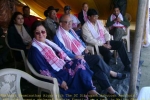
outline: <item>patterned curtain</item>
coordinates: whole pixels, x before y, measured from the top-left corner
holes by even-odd
[[[0,0],[0,27],[7,28],[9,24],[11,17],[12,14],[15,10],[15,5],[14,1],[16,0]]]

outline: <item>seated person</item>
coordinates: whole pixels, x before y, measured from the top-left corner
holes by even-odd
[[[56,32],[57,27],[58,29],[59,24],[59,20],[57,16],[57,11],[58,13],[59,9],[52,7],[54,6],[49,6],[45,12],[44,15],[47,16],[44,22],[45,28],[46,26],[47,34],[47,39],[52,40],[52,39]]]
[[[106,25],[106,27],[109,27],[109,32],[112,36],[113,35],[114,40],[117,41],[118,41],[122,40],[122,36],[125,36],[126,35],[126,31],[125,28],[129,26],[130,26],[130,24],[128,20],[123,16],[122,15],[120,12],[119,7],[116,6],[114,9],[114,13],[108,18]]]
[[[0,65],[1,65],[6,62],[8,61],[7,58],[7,57],[9,50],[5,43],[5,36],[2,28],[0,26]]]
[[[25,6],[22,8],[24,19],[24,24],[30,28],[31,28],[32,25],[34,21],[36,21],[38,18],[32,15],[30,15],[30,7],[29,6]]]
[[[69,15],[63,15],[60,19],[60,25],[53,40],[71,59],[83,59],[87,62],[91,69],[92,70],[94,71],[94,76],[97,80],[102,89],[107,89],[107,91],[111,94],[117,95],[117,92],[114,90],[109,81],[108,78],[110,76],[117,79],[122,79],[126,78],[126,74],[117,73],[111,70],[111,69],[103,60],[100,56],[96,55],[89,55],[88,52],[89,52],[86,48],[85,44],[81,41],[74,31],[75,30],[71,29],[72,25],[72,23],[71,19]]]
[[[27,56],[28,49],[30,48],[32,39],[30,35],[31,35],[30,32],[29,28],[25,25],[24,26],[24,21],[23,14],[19,12],[15,12],[12,16],[10,24],[8,30],[8,35],[7,39],[8,37],[8,42],[9,46],[13,48],[25,50],[24,51]],[[18,59],[18,61],[21,57],[20,53],[15,52],[15,55]]]
[[[81,24],[77,17],[75,15],[71,14],[70,13],[71,9],[70,6],[65,6],[64,9],[64,13],[69,15],[71,18],[73,22],[72,23],[72,27],[74,31],[75,31],[78,36],[81,36],[81,31],[82,33],[81,28]]]
[[[67,94],[70,95],[72,95],[71,99],[75,93],[76,94],[79,96],[80,96],[80,94],[98,95],[97,91],[96,93],[96,88],[93,86],[92,79],[93,72],[89,69],[89,67],[86,62],[82,59],[75,59],[71,60],[63,51],[61,48],[60,48],[54,43],[46,39],[47,33],[45,28],[41,22],[39,21],[37,21],[33,24],[32,29],[33,34],[34,32],[34,37],[32,43],[32,45],[29,51],[28,56],[29,61],[33,66],[37,72],[43,75],[47,76],[54,77],[58,80],[60,91],[60,93],[65,97],[63,97],[64,99]]]
[[[80,13],[79,11],[78,18],[82,25],[86,22],[88,18],[87,17],[88,5],[87,3],[83,3],[82,5],[82,9]]]
[[[84,40],[88,43],[92,45],[97,45],[99,46],[99,50],[104,59],[104,61],[108,64],[109,64],[111,57],[110,49],[111,50],[117,50],[121,59],[123,64],[124,64],[126,72],[127,71],[129,71],[130,67],[130,61],[128,57],[127,53],[125,49],[125,47],[122,41],[110,41],[110,35],[109,33],[100,21],[98,21],[98,12],[94,9],[89,9],[87,13],[88,15],[88,19],[89,19],[82,27],[83,34],[82,35]]]

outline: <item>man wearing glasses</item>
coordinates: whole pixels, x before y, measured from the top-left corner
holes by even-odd
[[[87,62],[91,69],[92,70],[94,71],[94,75],[100,85],[102,89],[107,89],[108,93],[118,96],[119,94],[114,90],[109,81],[108,78],[110,75],[113,78],[121,80],[122,79],[126,78],[126,74],[119,73],[112,71],[110,67],[106,64],[100,56],[96,55],[91,55],[87,54],[90,52],[86,49],[86,46],[83,41],[80,40],[80,39],[72,28],[72,20],[69,15],[65,15],[61,16],[59,25],[60,25],[56,32],[56,34],[53,39],[53,40],[68,56],[72,59],[83,59]]]

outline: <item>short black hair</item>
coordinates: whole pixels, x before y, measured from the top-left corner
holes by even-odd
[[[31,9],[30,8],[29,6],[23,6],[22,11],[23,11],[27,8]]]
[[[82,8],[86,3],[88,5],[85,1],[82,5]]]
[[[98,12],[94,9],[90,9],[87,11],[87,15],[90,16],[94,15],[98,15]]]
[[[38,20],[34,21],[34,22],[31,27],[31,35],[30,33],[32,40],[34,37],[34,32],[38,26],[42,26],[46,29],[44,25],[44,21],[41,21]]]
[[[114,9],[117,8],[120,10],[120,7],[116,5],[115,7],[114,5]]]

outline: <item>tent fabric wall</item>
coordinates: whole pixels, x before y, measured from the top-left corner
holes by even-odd
[[[45,18],[44,14],[42,13],[49,7],[47,6],[51,6],[51,5],[55,7],[55,8],[59,8],[59,12],[57,13],[62,14],[63,14],[63,7],[66,5],[70,5],[72,9],[72,13],[74,14],[78,14],[80,12],[82,5],[82,3],[86,2],[87,4],[88,2],[89,8],[94,8],[98,10],[99,14],[99,18],[102,19],[107,20],[108,17],[112,12],[113,11],[111,7],[112,0],[20,0],[24,2],[25,2],[28,6],[40,16],[43,18]],[[132,21],[135,21],[136,20],[136,16],[138,1],[136,0],[128,0],[127,8],[126,12],[130,14],[132,17]]]

